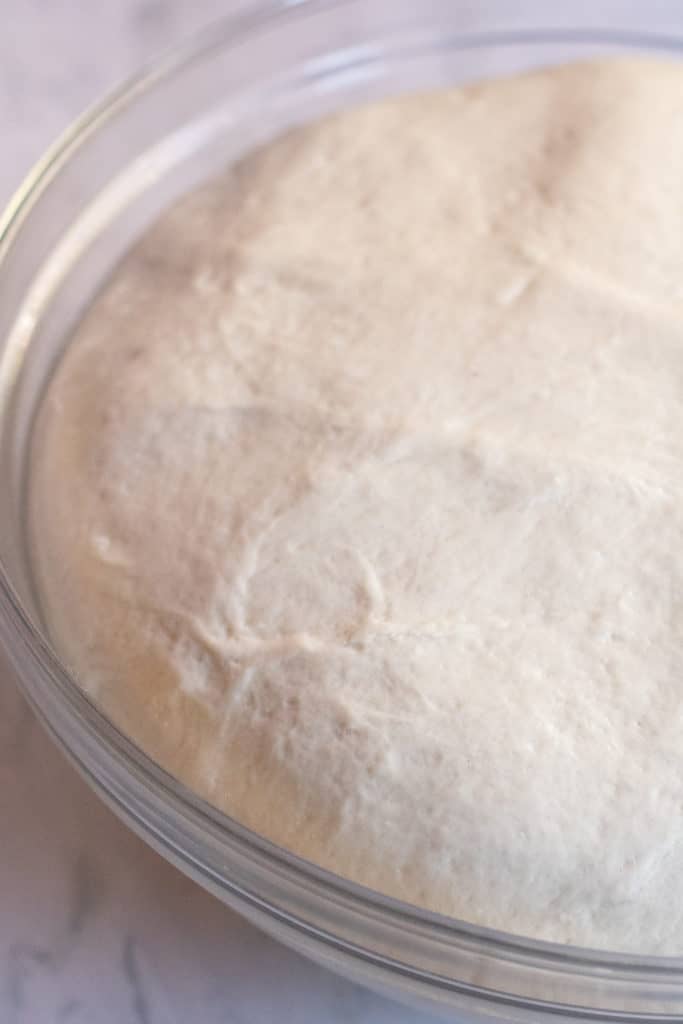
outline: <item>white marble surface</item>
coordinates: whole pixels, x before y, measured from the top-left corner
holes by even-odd
[[[363,991],[314,966],[265,937],[191,883],[132,835],[92,794],[37,725],[0,662],[0,1024],[262,1024],[413,1024],[424,1019]],[[74,115],[155,51],[230,8],[226,0],[0,0],[0,204],[4,202],[33,160]]]

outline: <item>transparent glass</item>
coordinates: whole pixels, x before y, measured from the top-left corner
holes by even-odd
[[[596,11],[585,5],[548,4],[539,25],[540,3],[498,1],[479,4],[448,0],[271,0],[249,5],[125,86],[72,127],[34,170],[9,207],[0,228],[0,635],[19,683],[45,726],[96,790],[129,825],[189,875],[260,926],[311,957],[358,980],[461,1020],[632,1019],[683,1020],[683,960],[618,955],[541,943],[464,924],[391,900],[332,875],[274,846],[211,808],[158,767],[113,727],[68,676],[43,629],[24,534],[26,459],[34,413],[47,379],[79,316],[122,254],[168,203],[255,145],[293,124],[371,97],[485,77],[511,70],[630,48],[681,55],[683,40],[673,32],[648,33],[649,4],[639,15],[631,2],[603,0]]]

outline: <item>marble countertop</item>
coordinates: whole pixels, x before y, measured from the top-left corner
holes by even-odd
[[[416,1024],[426,1019],[363,991],[313,965],[258,932],[171,867],[131,833],[94,796],[48,739],[16,690],[6,665],[0,663],[0,1024],[266,1024]],[[31,163],[77,113],[156,51],[230,8],[227,0],[3,0],[0,39],[0,204],[4,203]]]
[[[265,937],[190,882],[132,835],[92,794],[39,727],[14,686],[7,668],[0,662],[0,1024],[270,1024],[425,1024],[430,1018],[403,1009],[332,976]],[[3,0],[0,39],[0,203],[4,202],[46,144],[84,107],[155,52],[230,8],[232,0]],[[681,0],[654,0],[646,6],[652,27],[683,27]],[[630,7],[642,21],[643,5],[634,0]]]

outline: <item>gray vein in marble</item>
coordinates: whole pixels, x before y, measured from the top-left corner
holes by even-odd
[[[134,27],[140,34],[149,35],[153,39],[156,34],[167,30],[169,23],[172,19],[172,12],[166,0],[146,0],[133,10],[133,21]]]
[[[137,944],[134,937],[128,935],[124,938],[122,956],[123,972],[130,989],[132,1001],[132,1007],[136,1024],[152,1024],[149,1006],[149,1002],[143,982],[137,951]]]
[[[9,1005],[16,1011],[23,1009],[26,999],[26,990],[33,972],[48,969],[54,969],[53,955],[45,948],[30,944],[16,943],[11,945],[8,952],[6,970],[6,992]]]
[[[71,898],[67,928],[70,935],[75,938],[83,931],[88,921],[96,911],[100,902],[101,894],[101,883],[95,862],[82,850],[75,859],[72,870],[72,885]]]
[[[81,1002],[76,999],[69,999],[57,1008],[56,1024],[68,1024],[74,1020],[80,1014],[83,1007]]]

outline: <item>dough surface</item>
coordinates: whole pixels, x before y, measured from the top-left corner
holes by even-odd
[[[127,258],[85,316],[46,393],[34,442],[30,510],[36,571],[50,631],[67,664],[118,724],[167,769],[245,825],[324,866],[400,898],[478,923],[544,939],[640,952],[683,953],[683,72],[673,64],[628,59],[576,65],[433,95],[405,98],[341,114],[275,141],[166,214]]]

